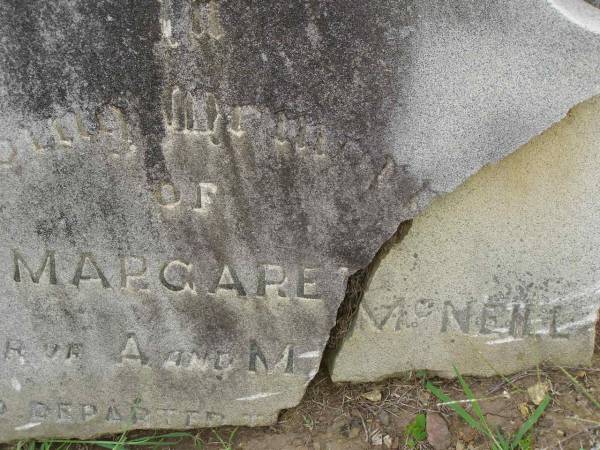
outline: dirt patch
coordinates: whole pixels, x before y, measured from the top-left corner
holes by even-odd
[[[282,413],[277,424],[270,427],[253,428],[243,427],[225,427],[195,431],[196,439],[184,439],[175,448],[184,450],[199,449],[297,450],[302,449],[328,450],[391,449],[415,448],[419,450],[434,449],[425,440],[412,447],[406,444],[410,437],[405,430],[419,414],[439,414],[444,420],[450,432],[447,448],[464,450],[489,449],[490,444],[446,406],[442,405],[425,387],[427,375],[411,373],[379,383],[351,384],[333,384],[323,368],[310,385],[301,403],[296,407]],[[547,384],[552,402],[531,433],[528,446],[520,449],[600,449],[600,410],[580,391],[581,387],[598,402],[600,394],[600,344],[591,367],[564,368],[580,385],[579,389],[559,367],[543,367],[519,373],[509,377],[465,378],[477,398],[490,427],[502,429],[506,436],[515,432],[536,407],[527,389],[539,383]],[[452,400],[464,400],[466,397],[457,380],[443,380],[432,378],[433,383],[447,393]],[[470,402],[462,402],[464,409],[472,411]],[[79,446],[81,450],[95,448],[90,446]],[[131,433],[132,437],[144,434]]]
[[[334,385],[323,370],[313,381],[300,405],[281,414],[279,421],[275,426],[262,428],[235,428],[228,427],[199,431],[197,435],[207,449],[220,449],[227,448],[221,441],[230,442],[232,448],[260,450],[316,449],[320,450],[387,449],[408,449],[406,428],[418,414],[438,413],[445,419],[451,434],[449,449],[486,449],[491,447],[486,441],[446,406],[440,406],[438,400],[424,388],[424,378],[413,373],[384,382],[353,385],[346,384]],[[526,389],[541,381],[549,384],[552,403],[534,428],[531,437],[531,449],[590,449],[600,445],[600,412],[559,368],[545,367],[516,374],[506,378],[497,377],[485,379],[467,378],[491,427],[499,427],[507,434],[514,433],[535,407]],[[594,398],[600,399],[600,355],[596,355],[592,367],[567,369]],[[434,383],[441,388],[455,401],[467,398],[457,381],[433,379]],[[178,448],[187,449],[197,448],[190,442],[181,442]],[[434,448],[422,441],[415,448],[424,449]],[[462,404],[469,411],[469,403]]]

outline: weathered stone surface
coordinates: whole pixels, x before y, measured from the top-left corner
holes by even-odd
[[[433,201],[423,214],[414,219],[404,239],[391,248],[374,273],[360,306],[354,325],[333,363],[333,378],[338,381],[372,380],[413,369],[427,369],[451,377],[454,364],[461,373],[486,375],[513,372],[534,366],[545,361],[563,365],[590,363],[594,345],[595,325],[600,304],[600,139],[600,96],[574,108],[565,119],[501,162],[485,167],[454,192]]]
[[[590,5],[586,18],[542,0],[492,2],[381,0],[365,2],[330,1],[78,0],[5,1],[0,2],[0,252],[1,357],[0,372],[0,440],[41,436],[84,436],[130,428],[178,428],[225,424],[265,424],[274,421],[278,410],[295,404],[317,368],[350,272],[366,265],[399,223],[419,211],[436,193],[448,191],[488,161],[499,159],[560,118],[572,105],[600,91],[600,36],[594,28],[600,13]]]

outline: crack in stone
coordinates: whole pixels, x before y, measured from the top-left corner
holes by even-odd
[[[392,247],[401,242],[407,234],[412,224],[412,220],[407,220],[400,223],[399,227],[395,232],[379,249],[370,263],[364,268],[359,270],[349,277],[346,291],[344,299],[338,309],[335,326],[331,329],[329,341],[326,346],[325,352],[323,360],[326,365],[333,358],[337,350],[351,328],[354,321],[364,294],[368,287],[373,274],[375,273],[379,265],[388,253]]]

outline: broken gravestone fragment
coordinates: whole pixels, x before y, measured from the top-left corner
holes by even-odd
[[[143,428],[189,428],[229,424],[262,425],[274,422],[280,409],[296,405],[317,369],[350,273],[365,266],[401,221],[411,218],[438,193],[449,191],[487,162],[501,158],[562,117],[571,106],[600,91],[600,35],[588,26],[595,14],[582,17],[543,0],[493,2],[380,0],[365,2],[329,1],[238,1],[8,0],[0,2],[0,277],[0,439],[85,436]]]
[[[563,365],[589,364],[593,353],[595,329],[600,303],[600,138],[600,96],[575,107],[566,118],[501,162],[487,166],[454,192],[438,198],[419,216],[414,219],[404,238],[390,248],[372,275],[352,328],[332,363],[332,376],[337,381],[371,381],[405,371],[425,369],[452,377],[454,365],[461,373],[479,375],[508,374],[547,362]]]

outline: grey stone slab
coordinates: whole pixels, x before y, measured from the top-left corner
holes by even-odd
[[[481,375],[506,374],[533,367],[544,362],[570,366],[590,363],[594,348],[595,327],[600,306],[600,145],[600,96],[574,108],[565,119],[502,161],[486,167],[453,192],[437,199],[420,215],[414,219],[404,238],[390,248],[373,274],[350,332],[332,362],[332,375],[335,381],[371,381],[409,370],[427,369],[445,376],[453,376],[453,365],[462,373]]]
[[[598,11],[588,4],[539,0],[491,2],[399,1],[236,1],[8,0],[0,3],[0,259],[1,356],[0,373],[0,440],[46,436],[87,436],[130,428],[184,428],[225,424],[254,425],[273,423],[279,410],[296,404],[316,371],[350,272],[365,266],[401,221],[413,216],[438,193],[449,191],[487,162],[501,158],[563,116],[571,106],[600,91],[600,41]]]

